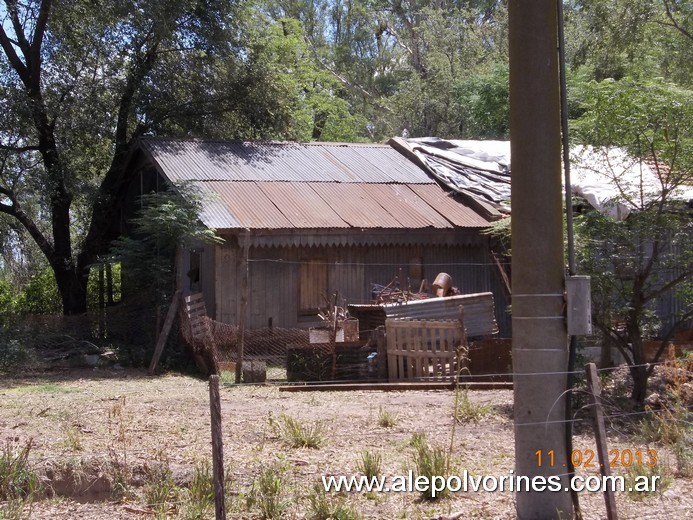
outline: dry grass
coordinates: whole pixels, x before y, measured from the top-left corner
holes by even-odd
[[[337,504],[366,519],[426,519],[441,513],[463,511],[465,518],[516,518],[512,493],[457,493],[436,502],[421,501],[418,493],[327,495],[328,505],[319,501],[314,487],[322,475],[354,475],[365,450],[381,455],[382,475],[401,475],[412,467],[412,449],[408,444],[414,432],[423,432],[431,445],[449,446],[455,399],[453,391],[314,393],[282,393],[275,387],[249,386],[222,389],[225,459],[227,469],[230,518],[242,520],[258,517],[257,503],[249,508],[246,498],[266,467],[284,467],[282,493],[289,501],[284,518],[301,520],[311,514],[311,506],[322,511]],[[89,518],[97,520],[134,518],[126,507],[144,508],[147,477],[157,460],[170,470],[173,482],[164,502],[170,502],[169,518],[184,518],[188,507],[174,508],[172,490],[180,503],[189,500],[189,493],[178,491],[190,487],[199,459],[211,457],[208,391],[206,381],[172,374],[152,378],[139,371],[84,371],[39,378],[0,381],[0,435],[20,443],[35,439],[29,462],[37,471],[64,459],[87,461],[80,466],[119,475],[125,492],[116,500],[113,493],[89,503],[88,481],[84,496],[58,499],[43,499],[35,504],[31,519],[57,519]],[[511,413],[512,391],[482,391],[468,393],[469,402],[493,407],[495,414],[481,416],[478,423],[457,423],[452,456],[458,469],[477,475],[508,475],[514,466],[513,429]],[[635,501],[625,493],[617,494],[620,518],[684,518],[693,516],[693,498],[688,491],[693,480],[676,475],[667,491]],[[324,424],[325,443],[320,449],[292,448],[272,432],[267,419],[270,413],[298,418],[304,424]],[[602,495],[583,493],[581,499],[587,520],[605,516]],[[612,431],[609,449],[641,449],[634,439]],[[397,424],[385,429],[375,424],[373,411],[382,408],[397,414]],[[80,451],[67,450],[66,418],[79,432]],[[575,449],[595,449],[592,435],[579,434],[575,440]],[[663,464],[675,464],[672,452],[655,444]],[[204,512],[210,518],[207,503]]]

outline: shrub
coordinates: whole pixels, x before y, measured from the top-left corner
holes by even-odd
[[[395,426],[398,422],[398,416],[392,413],[386,409],[380,406],[378,417],[378,425],[387,428],[391,428]]]
[[[31,468],[28,461],[29,455],[32,445],[31,441],[27,442],[25,446],[19,449],[14,443],[7,441],[0,455],[0,503],[0,518],[20,518],[26,507],[30,507],[41,488],[38,476]]]
[[[320,448],[325,443],[325,428],[323,423],[319,421],[311,424],[305,424],[298,420],[289,416],[282,414],[280,418],[279,422],[274,424],[274,427],[280,437],[288,444],[292,447]]]
[[[283,515],[289,504],[283,497],[284,491],[284,476],[285,468],[281,466],[275,465],[262,468],[258,476],[254,479],[248,499],[248,506],[257,508],[262,519],[272,519],[279,518]]]
[[[382,458],[381,454],[371,452],[367,450],[361,453],[361,458],[357,465],[358,471],[363,475],[371,479],[380,475],[382,471]]]
[[[437,446],[431,446],[426,439],[425,434],[421,433],[417,433],[412,436],[410,443],[414,450],[414,456],[415,472],[417,476],[422,476],[427,478],[429,483],[433,481],[433,476],[439,476],[447,479],[451,472],[450,453],[441,447]],[[445,489],[434,494],[434,490],[430,486],[421,492],[422,498],[426,500],[433,500],[441,498],[449,494],[449,490]]]
[[[333,499],[329,498],[320,484],[315,486],[314,493],[308,497],[309,503],[309,514],[308,518],[311,520],[360,520],[362,517],[355,509],[345,503],[345,499],[339,498]]]

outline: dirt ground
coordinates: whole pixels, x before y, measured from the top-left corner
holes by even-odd
[[[173,374],[151,377],[137,370],[87,370],[4,380],[0,384],[0,431],[4,442],[19,448],[31,440],[30,461],[57,495],[40,499],[26,516],[38,519],[114,519],[154,517],[141,492],[151,466],[166,465],[179,485],[189,485],[195,464],[212,459],[208,386],[204,380]],[[355,475],[364,449],[382,455],[382,475],[398,475],[414,468],[410,440],[414,432],[425,432],[428,442],[445,447],[451,444],[454,391],[369,392],[365,391],[293,393],[282,392],[275,386],[222,387],[223,436],[230,502],[228,518],[259,518],[256,508],[246,503],[254,481],[264,468],[273,467],[284,476],[283,496],[289,503],[285,518],[309,518],[309,499],[322,475]],[[454,466],[475,475],[507,475],[514,468],[512,390],[469,391],[470,402],[487,404],[490,410],[476,423],[457,423],[452,444]],[[427,519],[439,514],[463,511],[463,518],[515,518],[513,493],[469,492],[430,502],[420,500],[418,493],[351,493],[343,499],[367,519]],[[671,456],[658,446],[663,472],[668,476],[666,490],[636,500],[627,493],[616,493],[620,518],[693,518],[692,480],[676,476]],[[308,424],[321,421],[324,426],[324,445],[317,449],[289,447],[275,432],[282,413]],[[606,518],[602,494],[584,492],[579,495],[585,519]],[[611,430],[609,448],[637,450],[633,438]],[[594,449],[594,440],[588,427],[576,436],[576,449]],[[396,416],[396,425],[389,428],[378,425],[381,408]],[[183,506],[173,501],[169,518],[181,518]],[[116,469],[128,469],[128,483],[119,481]],[[118,483],[128,490],[115,499]]]

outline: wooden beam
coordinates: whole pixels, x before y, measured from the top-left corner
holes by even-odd
[[[585,367],[588,385],[588,393],[594,421],[594,431],[601,474],[606,477],[611,476],[610,463],[608,452],[606,431],[604,421],[604,416],[601,401],[601,386],[595,363],[588,363]],[[603,491],[608,520],[617,520],[618,518],[614,493],[611,487],[605,486]]]
[[[244,352],[246,321],[248,297],[249,271],[249,242],[250,244],[249,230],[246,230],[246,233],[242,235],[242,257],[240,270],[241,280],[241,297],[239,314],[238,319],[238,337],[235,380],[238,385],[241,381]]]
[[[150,375],[154,373],[170,333],[180,301],[181,290],[177,290],[174,294],[162,329],[158,337],[154,352],[148,371]]]
[[[419,390],[454,390],[457,385],[453,382],[446,381],[444,382],[411,382],[389,383],[328,383],[324,384],[318,383],[287,385],[278,387],[280,392],[302,392],[325,391],[356,391],[360,390],[373,391],[396,391]],[[509,390],[513,388],[512,382],[460,382],[459,387],[471,390],[501,390],[505,389]]]

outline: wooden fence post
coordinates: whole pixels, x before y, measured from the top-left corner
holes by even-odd
[[[242,369],[244,358],[245,340],[246,318],[248,299],[249,269],[249,230],[243,235],[242,242],[242,260],[240,265],[241,285],[241,293],[240,306],[238,320],[238,331],[237,354],[235,372],[235,384],[241,384]]]
[[[174,294],[162,329],[158,337],[153,356],[151,360],[148,372],[150,375],[154,374],[165,345],[168,339],[176,314],[180,300],[181,291],[177,290]]]
[[[585,367],[589,391],[588,393],[593,414],[595,439],[597,444],[598,457],[600,465],[601,474],[606,477],[611,475],[608,454],[607,440],[604,422],[604,417],[601,402],[601,385],[597,373],[596,365],[593,363],[588,363]],[[618,520],[617,512],[614,493],[610,487],[604,486],[604,495],[608,520]]]
[[[223,452],[222,429],[220,400],[219,389],[219,375],[210,375],[209,380],[210,406],[211,424],[213,470],[213,476],[215,507],[215,520],[226,520],[224,488],[224,469]]]

